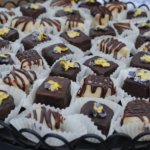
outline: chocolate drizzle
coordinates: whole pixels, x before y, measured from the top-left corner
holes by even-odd
[[[0,14],[0,24],[3,24],[7,22],[9,17],[9,16],[13,16],[14,14],[14,13],[10,11],[11,12],[7,11],[1,11]]]
[[[51,4],[50,5],[50,6],[55,7],[63,7],[72,6],[72,1],[70,0],[52,0]]]
[[[31,118],[36,119],[34,120],[41,122],[39,123],[43,124],[45,123],[47,127],[53,130],[60,130],[64,120],[63,116],[58,112],[53,111],[50,109],[46,109],[45,107],[41,107],[40,109],[33,110],[33,112],[28,115],[27,114],[27,118]]]

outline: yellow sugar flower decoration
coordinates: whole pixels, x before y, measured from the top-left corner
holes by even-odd
[[[93,107],[94,111],[96,111],[98,113],[102,113],[103,110],[103,106],[101,105],[96,106],[98,105],[94,105]]]
[[[76,67],[76,63],[74,62],[72,62],[68,60],[64,60],[59,62],[61,63],[59,64],[63,65],[63,66],[65,70],[66,71],[67,71],[71,68],[75,68]]]
[[[146,55],[143,55],[140,59],[140,60],[150,63],[150,55],[144,54]]]
[[[31,9],[38,9],[39,8],[39,4],[35,4],[33,2],[30,6]]]
[[[142,14],[144,11],[143,9],[138,9],[134,12],[134,16],[138,16]]]
[[[59,53],[65,52],[69,50],[68,49],[67,47],[57,46],[54,48],[54,52],[55,51]]]
[[[50,80],[46,83],[50,84],[49,90],[53,91],[52,92],[60,89],[61,87],[61,85],[56,82],[52,80]]]
[[[2,36],[6,34],[10,31],[10,29],[6,27],[4,27],[0,29],[0,36]]]
[[[65,7],[64,10],[66,12],[72,13],[73,12],[72,8],[68,7]]]
[[[3,101],[7,99],[9,96],[8,94],[2,91],[0,91],[0,105],[1,105]]]
[[[68,31],[67,34],[70,38],[74,38],[80,36],[80,32],[74,31]]]
[[[44,41],[46,39],[46,35],[43,33],[41,34],[39,34],[37,38],[38,38],[39,41]]]
[[[149,80],[150,80],[150,71],[142,69],[137,73],[137,75],[135,76],[140,77],[140,79],[144,81]]]
[[[99,58],[94,60],[94,64],[97,65],[104,67],[109,67],[110,65],[110,64],[106,59],[102,58]]]
[[[6,58],[9,57],[5,54],[0,54],[0,57],[2,58]]]

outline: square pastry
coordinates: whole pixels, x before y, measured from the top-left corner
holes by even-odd
[[[33,50],[27,50],[29,51],[18,52],[16,55],[19,60],[20,60],[21,64],[21,68],[24,69],[30,69],[34,66],[43,66],[43,61],[41,57],[38,53],[37,51]]]
[[[62,61],[58,61],[53,67],[50,74],[52,76],[60,76],[68,78],[71,80],[76,81],[77,74],[81,71],[81,69],[80,64],[74,61],[70,60],[60,60]]]
[[[61,108],[65,108],[65,107],[69,106],[71,99],[71,81],[69,79],[61,77],[51,76],[50,76],[43,82],[37,90],[36,92],[36,96],[34,101],[35,103],[39,103],[52,106]]]
[[[91,39],[85,34],[79,30],[68,30],[70,31],[66,31],[60,34],[60,36],[70,43],[71,44],[79,48],[83,51],[86,52],[84,51],[90,50],[91,46]]]
[[[109,61],[104,58],[97,56],[95,56],[89,59],[84,62],[84,65],[88,66],[92,71],[98,75],[110,76],[118,67],[118,64],[115,63],[111,61]]]

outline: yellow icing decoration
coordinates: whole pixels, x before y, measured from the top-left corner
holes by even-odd
[[[72,8],[68,7],[64,8],[64,11],[67,12],[72,13],[73,12]]]
[[[95,3],[95,0],[86,0],[86,2],[91,3]]]
[[[149,80],[150,80],[150,71],[142,69],[136,74],[137,77],[141,77],[139,78],[144,81]]]
[[[99,59],[95,59],[94,62],[95,65],[99,65],[103,67],[109,67],[110,65],[110,64],[106,59],[102,58],[97,58]]]
[[[67,34],[70,38],[74,38],[80,36],[80,32],[74,31],[68,31]]]
[[[138,9],[134,12],[134,16],[138,16],[142,14],[144,11],[143,9]]]
[[[75,68],[76,67],[76,63],[74,62],[72,62],[68,60],[69,61],[65,60],[64,61],[60,61],[60,64],[63,65],[63,66],[65,70],[66,71],[67,71],[71,68]]]
[[[94,105],[93,107],[94,111],[96,111],[98,113],[102,113],[103,110],[103,106],[101,105],[96,106],[98,105]]]
[[[54,48],[54,52],[55,51],[59,53],[68,51],[68,48],[66,47],[57,46]]]
[[[0,57],[3,58],[7,58],[9,56],[5,54],[0,54]]]
[[[140,58],[140,60],[150,63],[150,55],[145,54],[145,55]]]
[[[39,4],[35,4],[33,2],[30,6],[31,9],[38,9],[39,8]]]
[[[103,24],[105,25],[98,25],[97,24],[96,29],[105,29],[107,26],[107,24]]]
[[[52,92],[57,90],[61,88],[61,85],[56,82],[52,80],[50,80],[46,83],[50,84],[50,86],[49,90],[53,91]]]
[[[6,34],[10,31],[10,29],[6,27],[4,27],[0,29],[0,36],[2,36]]]
[[[2,91],[0,91],[0,105],[1,105],[3,101],[9,97],[10,96],[6,93]]]
[[[43,33],[41,34],[39,34],[37,38],[38,38],[39,41],[44,41],[46,39],[46,35]]]

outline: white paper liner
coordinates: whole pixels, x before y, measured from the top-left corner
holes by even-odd
[[[107,136],[110,136],[114,131],[115,127],[115,123],[119,116],[120,116],[120,112],[122,111],[122,107],[120,105],[113,102],[106,98],[107,99],[97,98],[79,98],[75,100],[77,101],[70,106],[70,107],[63,110],[62,109],[62,114],[66,114],[65,115],[69,114],[73,115],[74,114],[80,114],[81,109],[85,103],[89,102],[90,101],[99,102],[106,105],[107,106],[113,110],[114,114],[113,118],[112,119],[109,131]],[[99,133],[98,135],[104,138],[105,138],[107,137],[100,132],[97,131],[100,131],[96,128],[98,127],[96,127],[95,131],[92,131],[90,127],[89,129],[91,130],[88,130],[88,133],[95,134]],[[87,124],[84,125],[88,126]],[[96,132],[98,133],[95,133]]]
[[[31,91],[27,98],[27,99],[23,105],[26,109],[27,108],[31,106],[34,102],[35,96],[36,96],[36,92],[40,85],[45,81],[48,76],[48,75],[36,81],[35,82]],[[71,95],[71,99],[70,104],[73,103],[78,90],[79,90],[79,85],[76,83],[71,81],[71,90],[70,88]]]
[[[9,94],[14,98],[15,108],[12,110],[11,111],[7,117],[4,121],[6,122],[4,123],[9,123],[9,121],[17,116],[22,106],[23,102],[24,98],[25,100],[26,94],[24,92],[19,89],[14,87],[10,87],[6,85],[0,84],[0,90],[4,90],[5,91]]]

